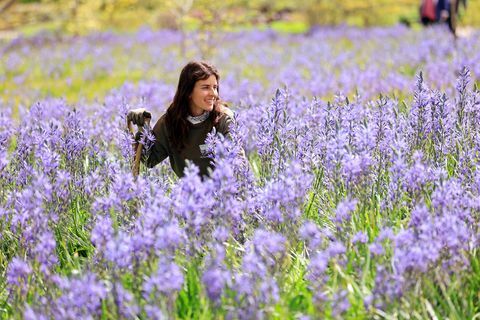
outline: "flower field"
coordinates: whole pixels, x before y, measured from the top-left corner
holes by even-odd
[[[133,34],[100,33],[82,37],[57,37],[47,34],[0,43],[0,313],[2,318],[33,319],[471,319],[480,317],[480,129],[480,94],[475,84],[480,82],[480,31],[454,42],[446,30],[437,27],[416,31],[401,27],[362,29],[339,27],[315,30],[306,35],[284,35],[269,30],[214,34],[200,42],[200,35],[192,34],[185,40],[178,32],[143,29]],[[174,95],[180,69],[187,61],[204,55],[220,69],[220,94],[237,114],[231,137],[209,136],[208,143],[216,168],[203,182],[192,165],[181,180],[175,177],[167,160],[150,170],[143,168],[137,180],[131,175],[132,139],[126,129],[126,112],[131,108],[146,107],[158,119]],[[242,161],[243,148],[249,160],[249,166]]]

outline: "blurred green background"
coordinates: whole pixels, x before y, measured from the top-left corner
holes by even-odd
[[[30,35],[43,30],[57,31],[62,33],[81,34],[102,30],[121,31],[126,32],[135,30],[143,26],[148,26],[154,29],[167,28],[186,31],[195,30],[229,30],[255,28],[272,28],[278,31],[293,32],[304,32],[317,25],[333,25],[344,24],[358,26],[394,25],[400,23],[408,24],[415,28],[419,27],[419,19],[418,15],[420,0],[345,0],[341,1],[327,0],[305,0],[300,2],[289,0],[272,1],[268,0],[224,0],[218,1],[202,0],[27,0],[0,0],[0,32],[4,38],[10,35],[15,36],[19,34]],[[480,27],[480,0],[468,0],[467,10],[460,10],[460,27]]]

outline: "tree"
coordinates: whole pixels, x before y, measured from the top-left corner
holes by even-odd
[[[4,1],[1,1],[4,3],[0,5],[0,15],[8,10],[16,1],[17,0],[8,0]]]

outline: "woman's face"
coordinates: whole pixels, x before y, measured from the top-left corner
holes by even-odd
[[[192,92],[190,96],[190,103],[189,108],[191,116],[198,116],[202,114],[206,111],[212,111],[216,100],[218,96],[218,85],[216,77],[212,74],[210,77],[204,80],[198,80],[195,84]]]

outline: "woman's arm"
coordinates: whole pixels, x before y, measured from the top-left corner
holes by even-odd
[[[135,151],[139,142],[143,144],[143,149],[141,161],[147,165],[147,167],[151,168],[161,162],[168,156],[167,138],[163,117],[158,120],[153,129],[148,131],[139,132],[134,136],[137,143],[135,146]],[[151,119],[151,113],[142,108],[129,110],[127,114],[127,121],[141,127]]]
[[[154,142],[146,145],[145,148],[145,157],[144,161],[147,167],[151,168],[161,162],[169,156],[168,147],[168,137],[164,120],[164,115],[157,121],[151,133],[154,137]]]

